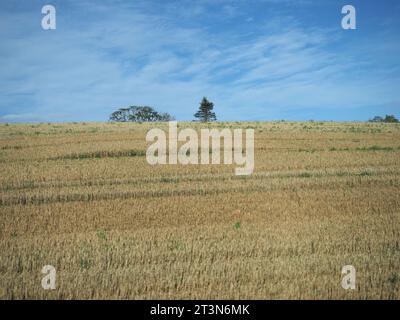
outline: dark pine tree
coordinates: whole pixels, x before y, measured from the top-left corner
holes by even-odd
[[[216,121],[216,116],[214,112],[212,111],[214,107],[214,105],[212,102],[208,101],[206,97],[203,97],[202,101],[201,101],[199,109],[194,115],[194,117],[198,118],[200,121],[205,122]]]

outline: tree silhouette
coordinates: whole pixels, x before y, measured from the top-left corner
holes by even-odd
[[[397,123],[400,121],[393,115],[386,115],[385,118],[383,118],[380,116],[376,116],[372,119],[368,121],[370,122],[378,122],[393,123]]]
[[[109,120],[117,122],[127,122],[129,121],[134,122],[152,122],[169,121],[173,120],[173,117],[167,113],[159,113],[151,107],[147,106],[133,106],[126,108],[121,108],[110,115]]]
[[[216,116],[214,112],[212,111],[214,107],[214,105],[212,102],[208,101],[206,97],[203,97],[202,101],[201,101],[199,109],[194,115],[194,117],[198,118],[199,120],[203,122],[216,121]]]

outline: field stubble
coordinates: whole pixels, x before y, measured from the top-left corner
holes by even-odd
[[[148,165],[144,156],[146,149],[145,135],[152,125],[100,123],[0,125],[0,299],[40,298],[47,299],[63,298],[162,299],[192,298],[241,299],[343,299],[400,298],[400,126],[395,124],[294,122],[271,122],[267,123],[215,123],[212,127],[251,128],[255,130],[255,167],[253,175],[246,177],[234,177],[234,166],[216,165]],[[341,267],[350,264],[357,270],[356,290],[344,290],[341,286]],[[49,264],[55,266],[57,273],[56,290],[43,290],[41,268]],[[201,124],[179,123],[181,127],[189,126],[200,128]]]

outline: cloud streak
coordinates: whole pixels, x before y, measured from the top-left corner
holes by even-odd
[[[321,116],[335,119],[338,110],[344,114],[348,112],[357,119],[369,118],[373,105],[384,110],[392,110],[400,98],[397,88],[400,74],[395,58],[380,64],[383,55],[400,53],[398,45],[391,45],[389,51],[380,52],[376,48],[377,35],[373,33],[357,38],[352,36],[351,40],[338,28],[323,24],[319,27],[307,24],[307,17],[293,17],[290,11],[280,16],[255,14],[244,1],[197,2],[188,11],[176,9],[183,7],[181,2],[115,2],[111,10],[107,2],[80,1],[76,2],[56,2],[57,14],[57,31],[44,31],[40,29],[40,4],[34,1],[32,7],[2,12],[0,18],[2,22],[0,57],[3,65],[0,77],[0,121],[47,121],[106,120],[109,114],[117,108],[130,105],[152,105],[161,111],[167,111],[175,115],[178,120],[190,120],[202,96],[207,96],[215,102],[220,120],[261,120],[285,118],[304,119],[300,111],[311,107],[316,118]],[[389,28],[386,35],[389,44],[394,43],[393,34]],[[361,49],[375,51],[376,55],[360,55]],[[361,110],[365,105],[367,112],[354,115],[350,110]],[[273,1],[267,1],[268,6],[280,6]]]

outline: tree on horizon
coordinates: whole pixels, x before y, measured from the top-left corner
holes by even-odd
[[[129,122],[127,121],[136,122],[163,122],[172,121],[174,118],[167,113],[160,113],[155,110],[151,107],[147,106],[133,106],[126,108],[121,108],[110,115],[109,120],[117,122]]]
[[[378,122],[393,123],[397,123],[400,121],[393,115],[386,115],[385,118],[384,118],[380,116],[376,116],[372,119],[369,120],[369,122]]]
[[[203,97],[203,98],[200,104],[199,109],[194,115],[194,117],[198,118],[200,121],[204,122],[217,121],[216,116],[214,112],[212,111],[214,107],[214,105],[212,102],[208,101],[206,97]]]

